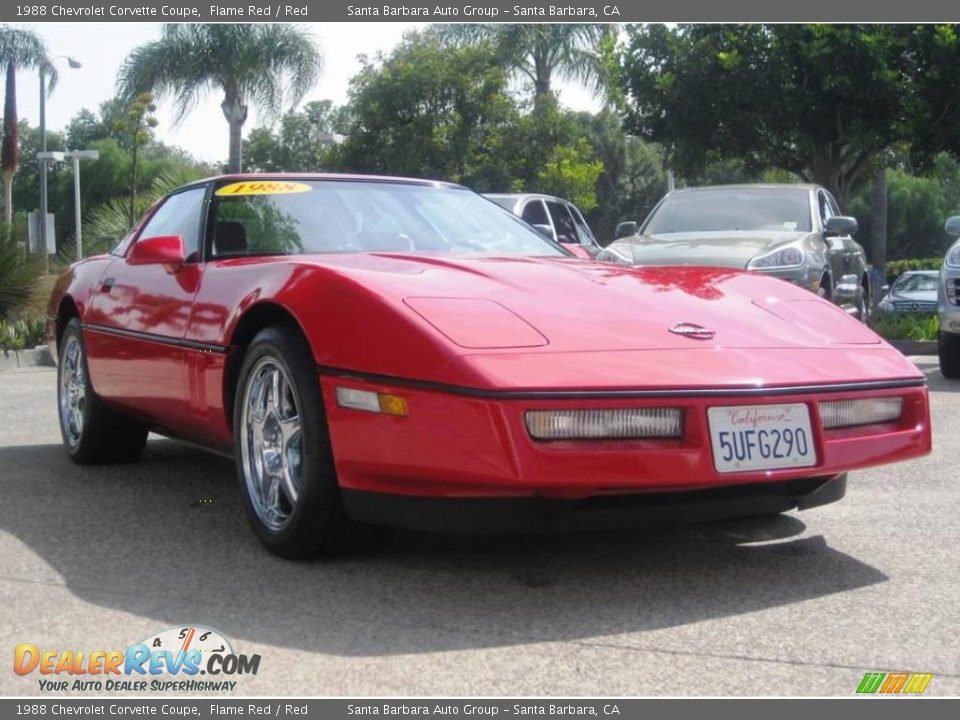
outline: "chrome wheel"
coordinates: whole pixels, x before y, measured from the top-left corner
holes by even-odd
[[[263,357],[250,371],[244,390],[241,423],[241,449],[244,480],[254,510],[265,527],[274,532],[282,531],[290,522],[301,494],[301,454],[302,436],[300,412],[292,383],[285,370],[273,357]]]
[[[69,447],[75,447],[82,439],[87,392],[86,378],[84,373],[83,352],[79,339],[74,335],[70,335],[66,342],[60,367],[60,393],[59,397],[60,419],[65,439]]]

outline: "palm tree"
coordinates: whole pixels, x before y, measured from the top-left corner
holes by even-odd
[[[442,40],[455,44],[490,43],[503,62],[533,82],[536,101],[552,93],[552,83],[554,75],[582,82],[597,91],[601,89],[604,72],[599,50],[604,38],[613,38],[616,28],[611,25],[579,23],[564,24],[462,24],[437,26],[437,33]]]
[[[291,106],[296,105],[316,82],[322,69],[322,57],[311,36],[300,26],[279,24],[165,24],[160,39],[136,48],[121,67],[118,79],[119,94],[130,100],[147,91],[159,98],[170,96],[176,101],[178,122],[194,107],[201,96],[210,90],[219,89],[223,94],[221,108],[229,126],[229,172],[241,170],[241,147],[242,127],[247,118],[249,102],[272,117],[281,113],[285,98]]]
[[[44,41],[31,31],[0,24],[0,66],[6,65],[6,83],[4,105],[2,156],[0,160],[0,172],[4,185],[4,217],[8,230],[12,221],[13,208],[12,201],[12,188],[13,180],[19,168],[19,140],[15,78],[17,67],[42,69],[49,80],[48,90],[52,91],[57,79],[57,74],[49,57]]]

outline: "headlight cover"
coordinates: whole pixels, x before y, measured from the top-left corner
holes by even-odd
[[[903,406],[903,397],[891,397],[869,398],[850,400],[824,401],[819,404],[823,429],[830,429],[862,425],[894,422],[900,419]]]
[[[683,432],[683,410],[679,408],[617,408],[611,409],[555,410],[534,410],[526,412],[524,418],[529,434],[537,440],[629,439],[680,438]]]
[[[956,268],[960,266],[960,243],[956,243],[947,253],[945,261],[948,266]]]
[[[603,262],[607,262],[629,266],[633,264],[632,259],[625,256],[611,248],[605,248],[596,255],[596,260]]]
[[[803,265],[805,258],[804,252],[801,248],[794,246],[788,246],[786,247],[781,247],[757,256],[750,260],[747,267],[754,270],[777,269],[794,268]]]

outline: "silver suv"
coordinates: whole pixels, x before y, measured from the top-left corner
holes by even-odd
[[[841,215],[835,199],[824,187],[810,184],[756,184],[689,188],[672,191],[663,198],[639,228],[632,222],[619,224],[616,240],[598,255],[598,259],[632,265],[695,265],[744,269],[772,275],[804,287],[835,303],[865,322],[871,307],[871,284],[864,250],[852,237],[857,229],[857,219]]]
[[[956,240],[946,253],[945,260],[940,272],[940,279],[938,291],[938,309],[939,325],[938,344],[940,368],[943,375],[948,378],[960,378],[960,240]],[[945,232],[952,236],[960,236],[960,216],[953,216],[946,221]]]

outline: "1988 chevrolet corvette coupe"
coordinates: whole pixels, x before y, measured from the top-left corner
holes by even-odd
[[[925,378],[905,358],[837,307],[781,280],[729,269],[613,266],[575,258],[516,218],[464,187],[429,181],[337,175],[234,175],[195,182],[161,200],[110,253],[77,262],[58,281],[49,306],[48,335],[59,356],[59,416],[65,450],[78,464],[133,460],[142,453],[149,430],[233,453],[250,522],[267,549],[287,557],[340,552],[367,541],[375,525],[392,525],[453,532],[552,529],[774,513],[820,505],[843,497],[848,470],[921,456],[932,448]]]

